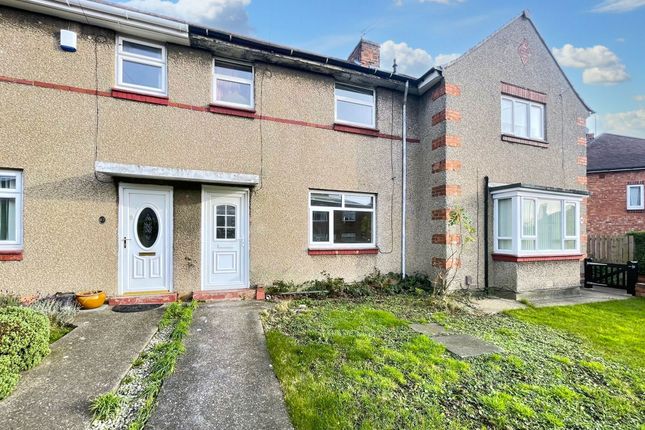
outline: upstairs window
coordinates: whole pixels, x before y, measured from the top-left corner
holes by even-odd
[[[7,251],[18,251],[22,249],[22,217],[23,197],[22,172],[10,170],[0,170],[0,250]]]
[[[164,46],[123,37],[117,37],[117,87],[125,89],[160,96],[167,96],[167,68],[166,49]]]
[[[627,185],[627,210],[641,210],[645,209],[644,191],[645,185]]]
[[[502,133],[518,137],[540,140],[545,140],[545,116],[544,114],[546,105],[526,100],[506,96],[502,96],[501,101],[501,125]]]
[[[495,252],[518,256],[579,254],[580,250],[579,228],[580,222],[580,214],[579,209],[580,197],[572,195],[555,193],[542,193],[534,190],[518,189],[493,194],[494,204],[494,238]]]
[[[213,69],[213,103],[216,104],[234,107],[250,109],[254,108],[254,68],[250,65],[215,59]]]
[[[345,193],[320,191],[311,191],[310,196],[310,246],[316,248],[363,248],[375,246],[375,196],[370,194]]]
[[[363,127],[375,128],[375,94],[373,89],[366,89],[349,86],[341,84],[336,84],[335,89],[335,122],[345,124]]]

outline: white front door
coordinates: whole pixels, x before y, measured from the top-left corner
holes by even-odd
[[[248,288],[248,190],[243,190],[231,188],[203,186],[202,195],[202,290]]]
[[[119,219],[119,258],[120,284],[119,289],[122,294],[127,293],[159,291],[172,291],[172,206],[173,196],[172,187],[147,185],[120,184]]]

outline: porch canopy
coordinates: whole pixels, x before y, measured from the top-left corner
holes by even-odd
[[[203,183],[254,186],[259,184],[259,175],[242,173],[235,173],[199,170],[175,168],[163,167],[96,161],[95,164],[95,171],[109,176],[148,179],[183,181]]]

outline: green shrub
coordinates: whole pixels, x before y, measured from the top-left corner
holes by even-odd
[[[32,309],[24,307],[6,307],[0,309],[0,357],[5,356],[9,367],[17,372],[29,369],[38,364],[49,352],[49,342],[50,330],[48,318]]]
[[[10,365],[10,361],[8,356],[0,355],[0,400],[1,400],[10,394],[13,390],[17,384],[19,379],[19,373]]]
[[[628,234],[634,237],[634,260],[639,261],[639,274],[645,275],[645,230],[640,232],[633,232]]]

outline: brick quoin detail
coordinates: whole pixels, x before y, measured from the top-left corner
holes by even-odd
[[[584,137],[578,137],[577,142],[577,144],[583,146],[587,146],[587,139]]]
[[[448,260],[444,259],[446,258],[432,257],[432,266],[444,269],[458,268],[461,267],[461,261],[458,259],[454,259]]]
[[[432,151],[445,146],[448,147],[461,147],[461,139],[459,136],[449,135],[444,135],[438,138],[437,138],[432,141]]]
[[[584,118],[578,117],[576,120],[576,125],[583,127],[586,127],[586,119]]]
[[[508,83],[502,82],[501,85],[501,92],[504,94],[540,103],[545,104],[547,100],[546,94],[541,92],[536,91],[514,85]]]
[[[461,195],[461,185],[442,185],[433,187],[431,195],[434,197],[443,196],[457,196]]]
[[[588,181],[587,177],[585,176],[579,176],[581,177],[577,177],[576,182],[579,184],[583,185],[587,185]]]
[[[459,244],[461,241],[461,236],[457,234],[434,234],[432,237],[432,243],[435,244]]]
[[[587,157],[585,156],[578,156],[577,159],[577,164],[579,165],[586,166],[587,164]]]
[[[627,210],[627,185],[645,184],[645,171],[631,171],[633,172],[589,173],[587,177],[590,196],[587,200],[587,226],[589,235],[622,235],[630,231],[645,231],[645,210]]]
[[[432,220],[448,220],[450,216],[450,209],[448,208],[444,208],[440,209],[432,210],[431,215]]]
[[[456,96],[461,96],[461,86],[454,84],[449,84],[442,82],[439,86],[432,91],[431,99],[434,101],[441,97],[445,95]]]
[[[444,121],[461,121],[461,113],[457,111],[449,109],[445,109],[432,116],[432,126],[436,125]]]
[[[457,160],[442,160],[432,164],[432,173],[438,173],[444,171],[456,171],[460,170],[462,166],[461,161]]]

